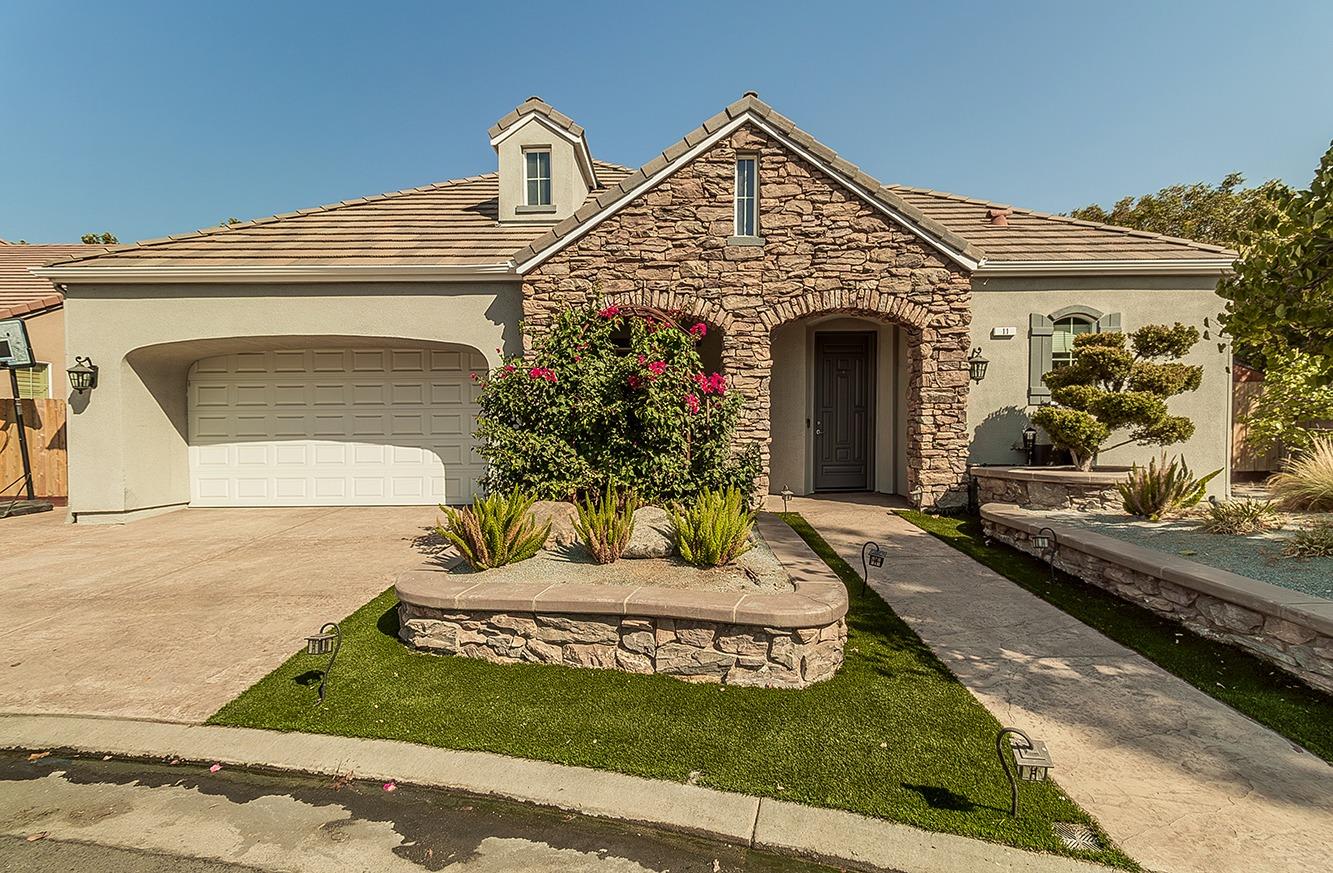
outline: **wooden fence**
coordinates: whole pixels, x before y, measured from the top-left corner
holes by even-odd
[[[1263,373],[1238,363],[1233,366],[1233,392],[1232,473],[1251,474],[1266,473],[1278,469],[1284,456],[1280,446],[1264,450],[1257,449],[1249,437],[1249,427],[1245,420],[1255,411],[1256,405],[1264,390]]]
[[[57,399],[22,400],[24,422],[36,496],[46,498],[67,498],[66,401]],[[22,476],[23,470],[12,398],[2,398],[0,402],[0,488],[4,488]],[[0,492],[0,499],[11,498],[21,490],[23,484],[19,483]]]

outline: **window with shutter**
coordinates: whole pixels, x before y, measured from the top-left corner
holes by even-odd
[[[1030,318],[1029,341],[1029,377],[1028,404],[1037,405],[1050,401],[1050,391],[1041,379],[1047,373],[1071,363],[1074,337],[1082,333],[1119,331],[1121,322],[1120,313],[1103,313],[1084,306],[1070,306],[1049,314],[1031,313]]]

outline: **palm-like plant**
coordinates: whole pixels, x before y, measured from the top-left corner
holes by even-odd
[[[729,488],[723,491],[704,491],[685,510],[673,512],[672,517],[679,553],[684,560],[697,566],[712,567],[730,563],[750,548],[750,535],[755,516],[739,489]]]
[[[1170,460],[1163,454],[1160,459],[1150,459],[1147,467],[1133,466],[1126,481],[1117,485],[1125,512],[1155,521],[1165,515],[1196,506],[1205,495],[1207,484],[1223,471],[1217,470],[1196,480],[1182,457],[1177,457]]]
[[[447,525],[436,526],[436,533],[452,543],[473,570],[485,570],[528,559],[540,551],[550,532],[550,522],[538,528],[530,512],[536,496],[519,492],[512,492],[507,494],[497,493],[475,498],[471,506],[458,509],[441,506],[447,517]]]
[[[634,524],[633,517],[640,504],[636,496],[631,491],[619,495],[608,482],[602,496],[591,495],[583,502],[576,504],[577,516],[574,523],[577,534],[583,540],[596,563],[601,564],[610,564],[618,559],[632,536]]]

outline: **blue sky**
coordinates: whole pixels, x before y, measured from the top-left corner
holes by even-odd
[[[250,218],[494,169],[485,129],[530,93],[540,95],[585,126],[594,154],[636,166],[748,89],[881,180],[928,186],[1054,212],[1238,170],[1253,182],[1275,177],[1305,185],[1333,135],[1333,2],[899,3],[526,3],[163,2],[82,4],[0,1],[0,238],[67,242],[90,230],[110,230],[126,241],[191,230],[232,216]]]

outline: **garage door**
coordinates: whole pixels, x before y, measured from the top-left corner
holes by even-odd
[[[189,382],[189,428],[192,504],[198,506],[399,505],[467,502],[479,489],[485,466],[471,439],[478,391],[469,374],[484,371],[485,359],[475,351],[427,349],[311,349],[242,353],[200,360],[191,368]]]

